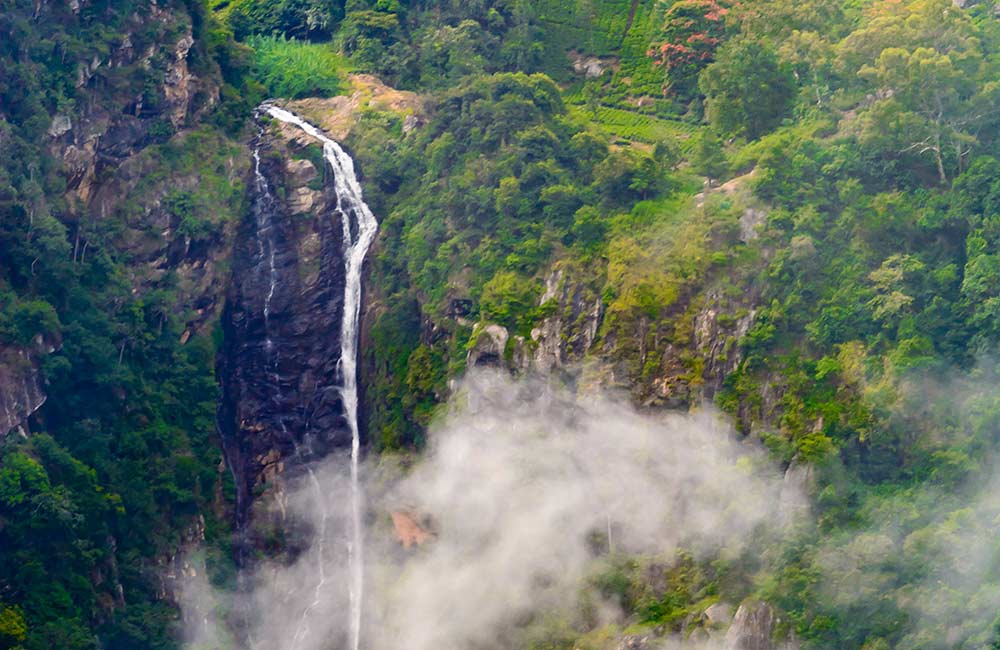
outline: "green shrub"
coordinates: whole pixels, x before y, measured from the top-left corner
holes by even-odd
[[[480,303],[481,314],[485,319],[496,322],[508,327],[515,327],[533,308],[537,299],[537,289],[533,282],[513,272],[503,271],[498,273],[484,285]]]

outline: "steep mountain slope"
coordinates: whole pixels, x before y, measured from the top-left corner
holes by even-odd
[[[105,647],[161,647],[168,642],[174,618],[169,577],[177,548],[227,529],[227,506],[214,423],[216,389],[212,337],[222,303],[233,224],[243,208],[243,181],[249,164],[243,148],[218,125],[225,122],[224,79],[216,60],[236,51],[209,34],[204,9],[196,5],[64,3],[9,3],[0,19],[0,157],[0,344],[3,348],[3,500],[0,587],[4,647],[91,648],[100,636]]]

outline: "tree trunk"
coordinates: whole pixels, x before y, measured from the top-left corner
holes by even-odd
[[[934,151],[940,180],[942,184],[947,184],[947,178],[944,167],[942,154],[940,133],[935,135],[935,144]]]

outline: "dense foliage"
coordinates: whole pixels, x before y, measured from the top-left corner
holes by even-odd
[[[219,127],[233,128],[232,111],[243,122],[254,93],[245,82],[245,51],[210,22],[202,6],[173,6],[157,20],[143,20],[150,8],[144,3],[83,3],[76,11],[63,4],[44,10],[31,3],[6,3],[0,27],[0,350],[35,348],[37,335],[56,350],[41,360],[48,403],[38,415],[28,439],[3,431],[0,463],[0,648],[176,648],[177,609],[163,598],[163,566],[190,529],[204,525],[211,545],[227,546],[226,497],[215,428],[215,347],[209,332],[182,336],[193,314],[176,310],[184,278],[172,272],[137,294],[133,287],[136,257],[143,254],[128,238],[161,236],[150,212],[158,206],[184,245],[195,251],[222,239],[226,221],[241,209],[244,189],[234,178],[232,158],[242,153]],[[91,118],[94,108],[135,113],[145,149],[130,162],[138,178],[121,193],[115,212],[94,218],[67,199],[67,178],[48,148],[54,114],[75,122]],[[189,55],[191,73],[224,86],[223,99],[202,125],[174,134],[162,85],[169,60],[159,55],[146,63],[107,65],[109,57],[121,56],[123,37],[137,51],[177,42],[188,28],[197,37]],[[96,62],[90,79],[82,81],[80,62]]]

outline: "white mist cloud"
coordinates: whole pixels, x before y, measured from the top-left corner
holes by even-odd
[[[364,644],[367,648],[417,650],[504,647],[504,640],[536,614],[573,604],[582,579],[609,543],[615,551],[667,554],[681,546],[703,555],[737,552],[759,529],[780,528],[781,475],[757,448],[739,441],[730,428],[710,410],[694,414],[639,414],[622,400],[596,395],[576,396],[538,380],[515,381],[501,374],[479,373],[466,380],[445,417],[430,432],[428,449],[405,474],[368,467],[371,526],[368,536]],[[254,577],[254,635],[258,647],[273,650],[317,650],[340,647],[348,620],[345,556],[347,489],[336,458],[309,477],[290,495],[288,507],[321,531],[325,512],[328,531],[292,567],[266,566]],[[406,511],[428,522],[433,535],[417,550],[404,551],[391,535],[390,512]],[[301,634],[303,618],[310,630]]]
[[[465,398],[431,434],[431,445],[419,464],[388,496],[387,507],[402,507],[430,515],[437,538],[406,562],[380,607],[384,618],[370,628],[378,647],[421,649],[488,646],[517,621],[567,602],[594,558],[593,534],[611,534],[611,546],[619,551],[668,553],[684,542],[697,553],[739,546],[757,524],[776,520],[780,480],[756,450],[735,440],[730,429],[712,414],[642,416],[620,401],[594,395],[576,399],[539,381],[513,382],[502,375],[480,374],[465,382]]]
[[[896,610],[889,620],[897,622],[902,633],[894,647],[986,648],[995,641],[1000,624],[1000,468],[997,464],[1000,435],[1000,369],[995,361],[983,361],[968,374],[907,377],[897,388],[889,426],[908,432],[907,452],[932,458],[929,470],[911,486],[894,485],[893,489],[869,489],[857,511],[858,523],[854,529],[844,529],[823,539],[815,552],[815,566],[821,571],[820,595],[838,608]]]

